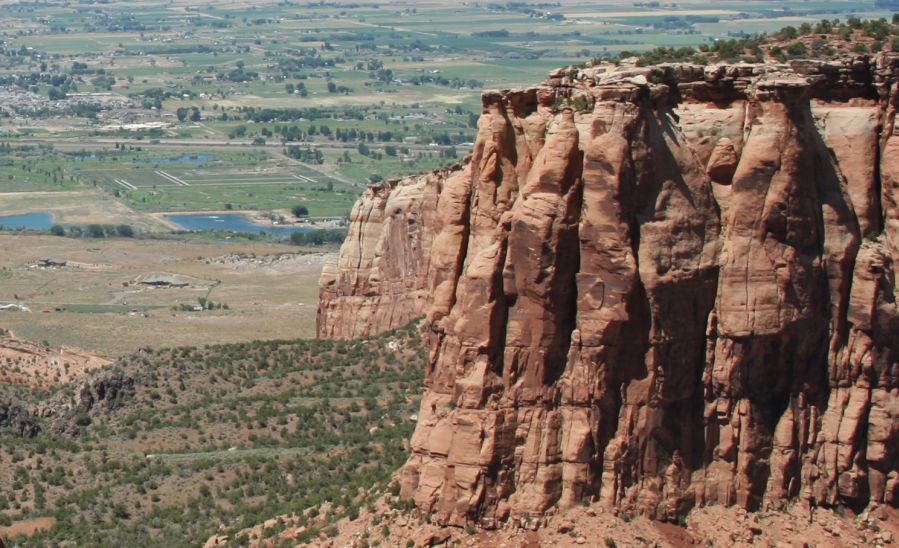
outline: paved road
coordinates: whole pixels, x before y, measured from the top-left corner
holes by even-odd
[[[279,448],[281,447],[258,447],[260,448],[213,450],[215,451],[174,453],[151,453],[147,454],[147,458],[159,459],[165,461],[175,462],[208,459],[214,459],[241,458],[251,456],[264,456],[268,457],[279,456],[289,456],[301,454],[309,454],[313,448],[309,447]]]

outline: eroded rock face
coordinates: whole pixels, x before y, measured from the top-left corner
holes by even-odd
[[[595,498],[603,504],[671,520],[693,506],[716,503],[756,509],[792,500],[863,507],[871,501],[899,504],[899,319],[895,278],[899,257],[899,130],[895,125],[899,57],[881,55],[794,65],[598,67],[552,74],[547,85],[529,90],[487,93],[474,152],[465,165],[426,184],[436,194],[409,208],[419,236],[402,238],[397,221],[358,223],[343,249],[340,269],[323,277],[322,314],[334,325],[359,301],[353,314],[366,318],[393,317],[379,309],[418,295],[430,357],[423,401],[408,463],[402,471],[403,494],[442,523],[490,525]],[[397,269],[407,268],[413,240],[427,254],[415,266],[414,288],[379,294],[407,279],[377,275],[377,283],[339,282],[386,270],[358,257],[399,258]],[[355,211],[376,210],[414,179],[362,198]],[[361,331],[320,329],[322,336],[351,336]],[[392,325],[367,321],[368,329]]]
[[[40,434],[41,428],[29,413],[22,407],[8,403],[4,403],[0,402],[0,428],[10,428],[12,432],[21,437],[28,438],[32,438]]]
[[[317,335],[322,338],[353,338],[371,335],[402,326],[423,315],[428,302],[425,290],[430,261],[431,244],[435,233],[433,227],[438,195],[444,179],[456,170],[459,166],[421,176],[416,176],[371,186],[353,208],[346,240],[341,249],[338,263],[325,265],[320,284],[320,298],[317,319]]]

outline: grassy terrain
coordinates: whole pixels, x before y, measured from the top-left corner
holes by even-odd
[[[154,153],[139,151],[113,151],[104,155],[90,154],[78,169],[79,177],[112,193],[137,211],[158,212],[197,211],[224,209],[247,210],[272,210],[282,208],[286,205],[304,203],[314,217],[345,217],[361,188],[279,155],[275,156],[265,151],[232,152],[192,150],[190,154]]]
[[[53,527],[16,542],[16,546],[57,546],[67,542],[80,546],[197,546],[214,534],[230,534],[278,515],[298,513],[327,501],[344,508],[333,516],[349,515],[379,491],[383,492],[391,474],[405,459],[404,441],[411,434],[425,357],[424,349],[413,330],[407,329],[363,342],[279,341],[142,351],[124,359],[100,376],[134,378],[134,395],[123,397],[114,411],[95,410],[68,418],[80,426],[80,436],[71,438],[54,435],[50,421],[42,423],[46,431],[29,440],[4,432],[0,437],[0,537],[34,522]],[[71,386],[54,395],[19,393],[15,401],[66,401]],[[319,527],[312,527],[307,536],[316,536]],[[360,487],[373,494],[360,497]]]

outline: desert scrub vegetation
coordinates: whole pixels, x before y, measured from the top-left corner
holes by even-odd
[[[385,489],[390,476],[406,458],[405,444],[413,429],[426,353],[412,327],[364,341],[289,340],[142,350],[116,363],[108,373],[134,378],[134,394],[112,411],[96,408],[80,415],[79,436],[58,435],[52,418],[45,420],[41,435],[27,440],[5,431],[0,438],[0,517],[10,523],[42,517],[55,519],[54,526],[31,537],[16,539],[16,546],[55,546],[68,542],[80,546],[195,546],[213,534],[231,534],[279,515],[297,514],[325,503],[342,510],[333,519],[359,512],[361,490]],[[79,390],[66,387],[35,402],[77,397]]]
[[[835,55],[838,51],[860,53],[883,50],[886,44],[895,52],[899,43],[899,14],[895,14],[890,22],[886,18],[865,20],[850,16],[844,23],[838,19],[823,19],[817,23],[803,22],[799,27],[787,26],[772,34],[720,40],[701,44],[696,48],[690,46],[678,47],[658,47],[644,52],[622,51],[618,60],[637,56],[639,65],[644,66],[667,62],[692,62],[702,64],[721,61],[730,62],[740,61],[753,62],[765,61],[766,56],[778,61],[809,57],[827,57]]]

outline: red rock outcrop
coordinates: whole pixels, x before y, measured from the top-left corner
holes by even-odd
[[[373,190],[359,202],[338,271],[324,275],[319,331],[322,336],[350,336],[395,326],[390,318],[427,316],[423,329],[430,352],[424,396],[409,460],[402,472],[403,494],[442,523],[492,525],[587,500],[671,520],[695,506],[717,503],[753,509],[779,506],[794,498],[812,504],[863,507],[871,501],[899,505],[899,317],[895,276],[899,259],[899,131],[894,124],[899,98],[899,56],[884,54],[822,63],[598,67],[554,73],[545,86],[523,91],[487,92],[473,155],[460,169]],[[400,198],[418,183],[420,198],[397,214],[411,217],[385,219],[393,195]]]
[[[320,281],[320,298],[317,319],[317,335],[322,338],[356,338],[375,334],[404,325],[423,315],[428,302],[424,287],[430,263],[431,244],[435,233],[433,227],[439,190],[443,179],[459,167],[454,167],[421,176],[415,176],[371,186],[353,208],[346,240],[341,249],[337,264],[326,264]]]

